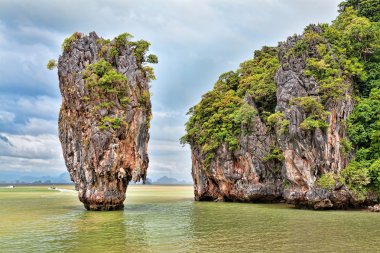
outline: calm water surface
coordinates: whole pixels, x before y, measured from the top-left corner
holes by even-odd
[[[0,252],[177,252],[380,252],[380,214],[363,211],[332,211],[320,212],[295,209],[285,204],[252,204],[193,202],[192,198],[193,194],[191,186],[139,186],[129,186],[127,193],[126,207],[124,211],[104,212],[93,212],[85,211],[75,192],[61,192],[48,190],[47,186],[35,187],[18,187],[14,189],[0,188]],[[72,186],[61,186],[60,188],[72,189]]]

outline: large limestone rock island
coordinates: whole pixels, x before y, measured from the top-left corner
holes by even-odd
[[[149,82],[154,76],[152,67],[145,66],[146,62],[157,63],[157,57],[153,55],[145,56],[150,44],[144,40],[131,41],[132,36],[126,33],[119,36],[111,41],[98,37],[97,33],[93,32],[88,35],[80,33],[75,33],[64,41],[62,46],[63,52],[59,58],[58,65],[59,86],[62,97],[62,103],[59,115],[59,137],[62,147],[64,159],[71,178],[75,185],[80,200],[88,210],[113,210],[122,209],[128,183],[132,180],[136,182],[141,180],[145,181],[149,161],[147,151],[149,136],[149,122],[151,118],[151,105],[149,89]]]
[[[325,209],[359,208],[380,203],[380,71],[379,67],[380,51],[379,35],[380,5],[374,0],[347,1],[340,3],[339,17],[330,24],[308,25],[302,34],[293,36],[273,47],[264,47],[260,50],[255,51],[253,59],[241,63],[239,69],[222,74],[212,90],[203,95],[201,101],[189,110],[190,119],[186,124],[186,134],[180,141],[190,144],[192,153],[192,171],[195,200],[255,202],[255,201],[274,202],[283,201],[302,208]],[[376,204],[370,210],[378,210]]]

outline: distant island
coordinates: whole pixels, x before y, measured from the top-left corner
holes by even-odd
[[[157,185],[192,185],[192,182],[190,182],[183,180],[178,180],[174,178],[166,177],[168,176],[164,176],[157,179],[157,180],[152,182],[152,184]]]
[[[27,184],[36,185],[41,185],[64,184],[73,184],[67,171],[56,176],[20,176],[14,175],[12,178],[11,176],[5,177],[1,175],[0,185],[7,185],[11,184],[22,185],[29,185]],[[153,179],[147,178],[145,184],[150,185],[192,185],[192,182],[183,180],[180,180],[166,176],[163,176],[157,179]],[[137,184],[143,184],[141,183],[136,183]],[[131,183],[134,185],[135,183]]]
[[[62,173],[57,176],[32,176],[26,175],[28,176],[10,175],[4,175],[0,174],[1,177],[0,184],[4,185],[9,184],[40,184],[38,185],[45,184],[72,184],[72,182],[68,173],[64,172],[65,173]]]

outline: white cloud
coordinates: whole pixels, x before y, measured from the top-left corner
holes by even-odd
[[[21,132],[32,135],[49,134],[57,134],[58,132],[58,124],[56,120],[48,120],[35,118],[31,118],[29,119],[28,119],[25,125],[21,127]]]
[[[39,27],[28,25],[20,25],[17,31],[16,32],[24,37],[31,38],[35,38],[42,43],[45,44],[48,42],[55,43],[53,44],[59,45],[61,44],[63,39],[65,35],[56,31],[52,30],[50,30]]]
[[[38,96],[34,97],[24,96],[17,95],[13,96],[0,95],[0,108],[9,113],[15,114],[20,117],[25,118],[25,117],[38,118],[52,118],[56,119],[58,115],[59,109],[61,103],[61,99],[59,98],[44,96]]]
[[[13,82],[15,78],[19,79],[23,76],[27,76],[31,79],[23,85],[26,85],[29,83],[33,83],[38,82],[42,85],[43,84],[49,84],[46,79],[47,75],[47,71],[45,68],[47,61],[52,57],[52,53],[45,45],[41,44],[34,44],[30,45],[18,44],[18,46],[16,41],[11,49],[6,47],[4,49],[0,49],[0,56],[2,60],[0,64],[1,67],[0,72],[4,83],[9,83]],[[13,39],[7,37],[4,39]],[[13,49],[15,45],[17,49]]]
[[[182,180],[191,181],[191,165],[190,152],[184,152],[180,154],[175,153],[166,155],[156,155],[154,154],[150,155],[150,159],[148,171],[148,178],[154,179],[154,180],[164,175]]]
[[[191,167],[190,150],[188,145],[183,147],[178,141],[168,141],[158,140],[152,139],[149,144],[149,159],[150,159],[148,171],[148,178],[156,179],[164,175],[171,177],[174,177],[178,179],[189,181],[191,180]]]
[[[60,44],[65,35],[58,32],[52,31],[34,26],[29,25],[23,25],[12,27],[8,27],[4,21],[0,20],[0,77],[1,75],[0,87],[2,90],[13,91],[14,93],[27,94],[25,93],[33,94],[35,92],[45,94],[51,94],[58,90],[56,74],[53,70],[49,72],[46,68],[46,64],[50,58],[57,58],[56,50],[60,48]],[[55,50],[51,50],[51,45],[55,45]]]
[[[161,124],[157,124],[154,128],[153,126],[150,131],[152,139],[163,140],[174,141],[178,143],[179,143],[179,139],[183,136],[185,132],[184,130],[184,126],[172,125],[169,123],[159,123]],[[151,124],[156,124],[153,120]]]
[[[184,148],[179,142],[180,141],[171,141],[159,140],[151,139],[149,143],[149,152],[158,153],[169,152],[167,153],[182,152],[189,152],[189,150],[186,145]]]
[[[44,96],[39,96],[37,97],[21,97],[16,100],[16,106],[17,106],[23,111],[32,111],[37,114],[44,115],[55,115],[59,112],[59,108],[61,100],[56,98]]]
[[[0,171],[14,171],[18,174],[27,173],[30,175],[30,173],[35,174],[49,175],[53,175],[61,173],[65,171],[65,166],[62,159],[51,159],[29,158],[16,157],[8,156],[4,156],[0,155]]]
[[[4,44],[2,43],[5,42],[5,34],[4,34],[6,29],[5,26],[1,20],[0,21],[0,45]]]
[[[47,174],[51,175],[64,172],[66,169],[63,159],[60,144],[56,135],[41,135],[37,136],[23,135],[15,135],[4,133],[0,133],[0,171],[14,171],[18,173],[37,173],[46,175]]]
[[[0,111],[0,122],[5,122],[10,123],[8,122],[13,122],[14,118],[15,120],[15,115],[12,113],[5,111]]]
[[[47,134],[35,136],[27,135],[14,135],[5,133],[1,133],[1,136],[5,137],[9,143],[5,142],[0,139],[0,156],[15,157],[26,159],[48,160],[53,159],[60,159],[62,155],[61,154],[61,147],[57,135],[47,135]]]
[[[172,111],[173,110],[169,111],[153,111],[152,113],[154,118],[157,119],[173,118],[177,118],[178,117],[183,116],[180,112],[176,111]]]

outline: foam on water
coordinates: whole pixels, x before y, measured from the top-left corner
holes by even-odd
[[[54,188],[49,187],[48,190],[52,190],[62,192],[77,192],[77,191],[69,189]]]

